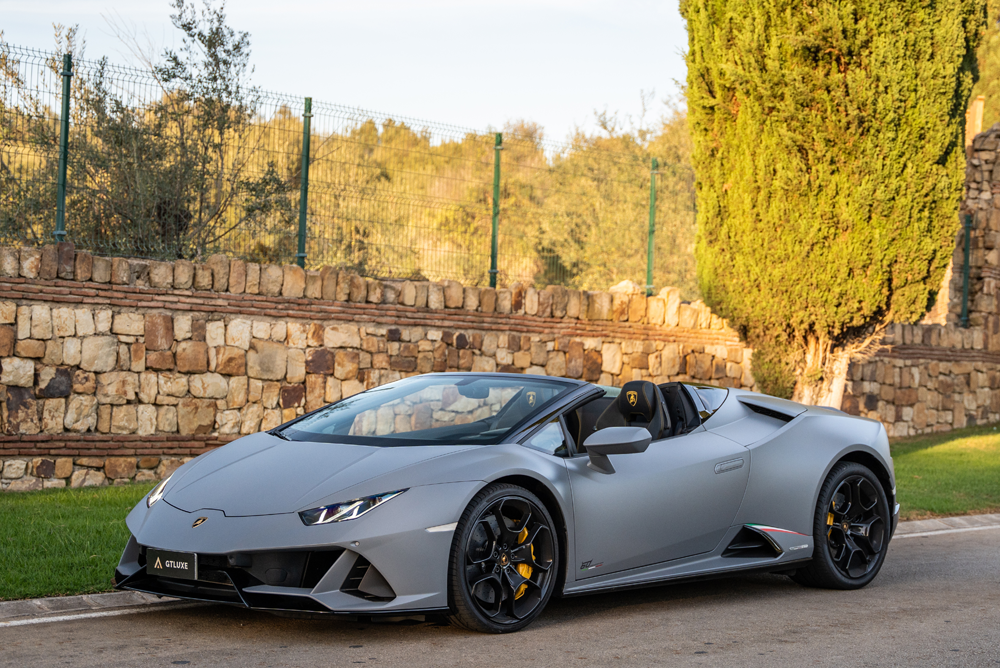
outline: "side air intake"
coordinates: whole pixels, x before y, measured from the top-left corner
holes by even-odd
[[[806,411],[806,407],[797,403],[779,398],[764,396],[747,395],[737,397],[740,403],[753,412],[780,420],[784,422],[789,422],[802,413]]]
[[[388,601],[394,599],[396,594],[384,577],[368,560],[363,557],[359,556],[355,564],[342,585],[341,591],[345,593],[372,601]]]
[[[720,555],[725,558],[753,558],[758,559],[779,557],[783,551],[766,533],[747,526],[744,526]]]

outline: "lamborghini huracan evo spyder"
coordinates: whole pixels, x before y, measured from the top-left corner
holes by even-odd
[[[196,458],[157,485],[126,519],[131,535],[115,574],[118,588],[281,612],[338,614],[352,616],[438,614],[467,629],[496,633],[522,629],[540,614],[551,596],[571,596],[751,570],[785,573],[803,585],[849,590],[869,584],[879,571],[898,518],[893,467],[885,430],[878,422],[746,391],[691,384],[632,381],[617,389],[569,379],[510,374],[446,373],[411,377],[346,398],[263,433],[247,436]]]

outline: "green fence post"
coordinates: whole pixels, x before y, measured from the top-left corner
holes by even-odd
[[[502,149],[502,133],[495,133],[494,160],[493,197],[491,252],[490,287],[495,289],[497,284],[498,264],[498,234],[499,212],[500,174],[500,152]]]
[[[70,100],[72,69],[72,55],[67,53],[63,56],[62,87],[62,104],[57,185],[57,206],[54,236],[57,242],[63,242],[66,236],[65,225],[65,209],[68,151]]]
[[[651,163],[650,186],[649,221],[648,232],[647,255],[646,290],[646,295],[651,296],[654,290],[653,279],[654,246],[655,228],[656,192],[656,176],[658,172],[658,161],[654,156]]]
[[[972,218],[971,214],[963,214],[963,223],[965,235],[964,252],[963,281],[963,285],[961,315],[961,326],[966,329],[969,325],[968,305],[969,295],[970,265],[970,255]]]
[[[298,251],[296,255],[297,263],[300,267],[305,268],[308,196],[308,182],[310,146],[311,116],[311,97],[306,97],[304,101],[301,179],[299,213],[298,246]]]

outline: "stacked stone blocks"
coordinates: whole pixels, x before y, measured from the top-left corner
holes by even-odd
[[[96,257],[61,244],[39,248],[0,248],[0,489],[17,490],[66,485],[77,486],[152,479],[167,473],[188,458],[243,435],[270,428],[327,403],[406,376],[435,371],[498,371],[563,376],[616,385],[635,379],[692,379],[737,387],[753,387],[749,351],[702,303],[684,304],[672,287],[648,298],[634,286],[617,286],[613,292],[581,292],[553,285],[543,290],[517,284],[499,290],[464,286],[456,282],[379,281],[334,268],[306,272],[296,266],[258,265],[215,255],[202,264]]]

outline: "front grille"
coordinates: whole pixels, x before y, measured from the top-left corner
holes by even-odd
[[[198,579],[193,581],[150,575],[146,571],[146,546],[139,546],[138,563],[140,567],[134,574],[126,578],[116,575],[117,587],[159,595],[231,604],[260,609],[303,612],[331,612],[325,607],[310,597],[247,591],[251,587],[265,585],[312,590],[323,578],[337,559],[344,553],[343,549],[304,551],[244,552],[225,554],[198,554]],[[380,572],[364,557],[358,556],[351,570],[340,587],[341,592],[366,600],[382,602],[394,600],[396,594]]]
[[[199,582],[209,582],[221,585],[236,586],[243,588],[260,585],[266,585],[313,589],[344,550],[338,548],[329,550],[303,551],[242,552],[226,554],[216,554],[198,553]],[[146,564],[146,546],[140,546],[138,563],[143,568]]]

